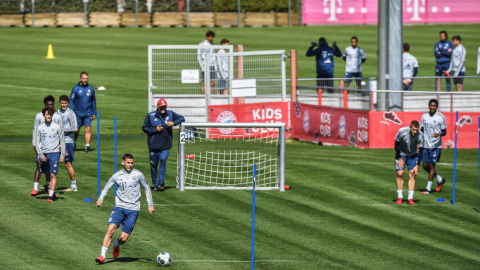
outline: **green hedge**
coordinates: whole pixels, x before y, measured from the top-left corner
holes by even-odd
[[[241,0],[241,12],[268,12],[272,11],[277,12],[288,12],[288,0]],[[238,8],[237,1],[233,0],[213,0],[212,8],[214,12],[237,12]],[[292,11],[296,11],[296,0],[291,0]]]

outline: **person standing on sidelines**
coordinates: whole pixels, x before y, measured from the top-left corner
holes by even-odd
[[[75,147],[74,140],[74,133],[77,129],[77,121],[75,113],[69,108],[69,99],[67,95],[63,95],[59,97],[61,109],[58,109],[58,113],[62,116],[63,125],[65,142],[65,168],[67,169],[71,182],[71,187],[63,190],[66,191],[77,191],[77,188],[75,176],[75,172],[72,164],[74,160],[74,151]]]
[[[34,188],[31,193],[31,196],[38,196],[38,185],[41,175],[40,169],[41,162],[37,152],[36,143],[36,134],[37,136],[36,130],[38,126],[45,122],[45,118],[41,110],[35,117],[32,135],[32,145],[36,154],[36,161],[37,167],[34,176]],[[55,98],[51,95],[44,98],[44,106],[50,108],[54,108]],[[63,127],[62,117],[58,113],[54,113],[52,119],[53,122]],[[47,185],[45,189],[46,189],[48,193],[48,187],[50,184],[50,175],[45,173],[46,181]]]
[[[408,204],[415,204],[413,200],[415,185],[415,178],[418,173],[419,164],[421,164],[422,156],[419,157],[417,150],[418,145],[422,151],[424,142],[423,133],[419,131],[420,125],[418,121],[415,120],[411,122],[410,126],[400,128],[395,138],[395,149],[396,153],[395,158],[395,165],[397,172],[396,180],[397,188],[397,199],[396,204],[402,204],[403,198],[403,186],[404,182],[403,177],[405,167],[408,167],[409,175],[408,190]]]
[[[219,80],[219,84],[218,88],[219,90],[219,94],[223,94],[228,96],[228,81],[229,61],[229,57],[225,56],[219,56],[216,61]],[[221,45],[229,45],[229,40],[225,39],[221,39]],[[221,49],[217,52],[220,54],[224,54],[226,53],[224,49]]]
[[[319,43],[312,42],[306,53],[307,57],[316,56],[316,65],[317,79],[333,79],[334,61],[333,56],[339,57],[343,55],[337,46],[335,41],[333,42],[332,47],[329,47],[324,37],[321,37],[318,42]],[[329,87],[333,87],[333,80],[317,80],[317,86],[322,87],[320,86]],[[328,93],[332,93],[335,91],[332,89],[327,89]],[[315,46],[318,46],[318,48],[314,49]]]
[[[148,113],[143,124],[142,129],[144,133],[148,134],[148,146],[150,153],[150,163],[152,182],[154,186],[154,190],[157,191],[164,190],[164,182],[166,170],[166,162],[169,154],[169,150],[172,146],[172,126],[185,122],[184,117],[170,110],[167,110],[167,101],[162,97],[157,103],[157,110]],[[158,163],[160,163],[160,167],[157,171]],[[157,175],[159,180],[157,182]]]
[[[205,93],[205,68],[209,68],[210,70],[210,78],[211,94],[215,93],[213,92],[215,87],[215,68],[216,64],[214,59],[212,57],[212,62],[210,63],[210,67],[204,67],[205,63],[205,55],[211,53],[215,53],[215,49],[213,47],[211,48],[199,48],[197,51],[197,58],[199,62],[202,72],[202,95],[206,94]],[[212,46],[214,45],[213,41],[215,37],[215,33],[212,31],[207,31],[206,36],[206,40],[203,41],[198,45],[203,46]]]
[[[457,76],[461,77],[465,76],[465,63],[466,51],[463,45],[461,45],[461,37],[457,35],[452,38],[455,47],[453,51],[451,63],[449,68],[447,72],[452,76],[457,77]],[[463,79],[464,78],[454,78],[454,83],[458,92],[462,91]]]
[[[421,124],[421,130],[424,135],[424,146],[422,155],[423,165],[423,169],[429,173],[426,190],[421,192],[423,194],[430,194],[434,177],[437,181],[438,185],[435,191],[439,192],[442,188],[446,181],[446,180],[437,173],[435,165],[440,161],[442,146],[442,141],[441,137],[446,135],[446,119],[442,113],[437,112],[438,106],[438,100],[432,99],[428,103],[429,107],[429,111],[424,113],[421,119],[420,126]]]
[[[453,48],[453,43],[447,40],[449,35],[444,30],[440,32],[440,36],[441,40],[436,43],[434,47],[434,54],[436,58],[435,76],[440,77],[449,69]],[[450,92],[451,90],[451,79],[447,77],[446,79],[447,91]]]
[[[95,92],[93,86],[89,85],[88,81],[89,77],[88,73],[84,71],[80,75],[80,81],[72,90],[70,95],[69,108],[75,112],[77,119],[77,130],[74,134],[75,144],[76,147],[76,142],[81,126],[85,125],[85,142],[86,140],[85,151],[86,153],[90,153],[91,129],[91,124],[92,120],[95,120],[97,111],[96,108],[96,101]]]
[[[41,161],[41,173],[43,173],[50,176],[50,185],[47,202],[52,202],[55,197],[56,179],[56,175],[58,172],[58,162],[63,163],[65,154],[65,149],[64,132],[61,126],[51,120],[55,112],[55,109],[51,107],[45,107],[42,111],[46,122],[39,125],[36,130],[37,135],[36,138],[36,149]]]
[[[145,177],[140,171],[133,169],[134,159],[132,155],[127,153],[123,157],[122,162],[123,168],[112,176],[108,181],[95,204],[100,208],[109,190],[116,184],[118,187],[115,199],[115,205],[108,221],[108,228],[104,238],[101,250],[101,255],[94,260],[98,263],[104,265],[106,253],[111,243],[111,239],[117,228],[122,224],[122,233],[114,243],[113,258],[118,258],[120,251],[120,246],[126,242],[133,230],[140,210],[141,193],[140,188],[141,186],[144,190],[148,206],[148,210],[150,214],[154,214],[154,207],[151,190]]]
[[[418,62],[416,58],[412,55],[409,52],[410,47],[408,43],[404,43],[403,46],[403,90],[406,90],[411,91],[413,86],[413,78],[417,75],[418,71]]]
[[[346,65],[345,78],[350,78],[355,77],[358,90],[363,88],[361,84],[362,79],[361,64],[366,61],[366,57],[364,52],[361,48],[357,46],[358,42],[358,38],[354,35],[351,39],[351,46],[345,48],[342,59],[346,61]],[[345,87],[349,87],[351,80],[346,79],[345,82]]]

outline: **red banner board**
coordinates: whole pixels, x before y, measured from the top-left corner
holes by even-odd
[[[349,146],[355,146],[365,148],[369,148],[369,112],[313,105],[297,103],[293,103],[291,120],[292,124],[292,138],[301,139],[312,141],[325,142]]]

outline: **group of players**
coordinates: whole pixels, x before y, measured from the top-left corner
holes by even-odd
[[[442,146],[442,141],[441,137],[446,135],[446,119],[438,110],[438,100],[432,98],[428,104],[429,111],[423,114],[420,123],[415,120],[410,123],[410,126],[400,128],[395,138],[395,165],[397,172],[396,180],[397,188],[397,204],[402,204],[403,200],[403,177],[405,168],[408,167],[409,174],[408,191],[408,204],[415,204],[413,198],[415,186],[415,178],[419,171],[419,165],[423,162],[423,168],[428,174],[428,180],[426,189],[420,194],[431,194],[433,181],[435,179],[438,184],[436,191],[439,192],[447,181],[436,172],[436,164],[440,161]]]

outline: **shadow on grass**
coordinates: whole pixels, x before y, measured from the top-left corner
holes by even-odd
[[[152,259],[144,258],[139,258],[125,257],[121,257],[116,259],[110,258],[105,258],[108,259],[112,259],[108,261],[105,261],[105,264],[109,263],[113,263],[117,262],[126,263],[138,261],[138,260],[153,261]]]

